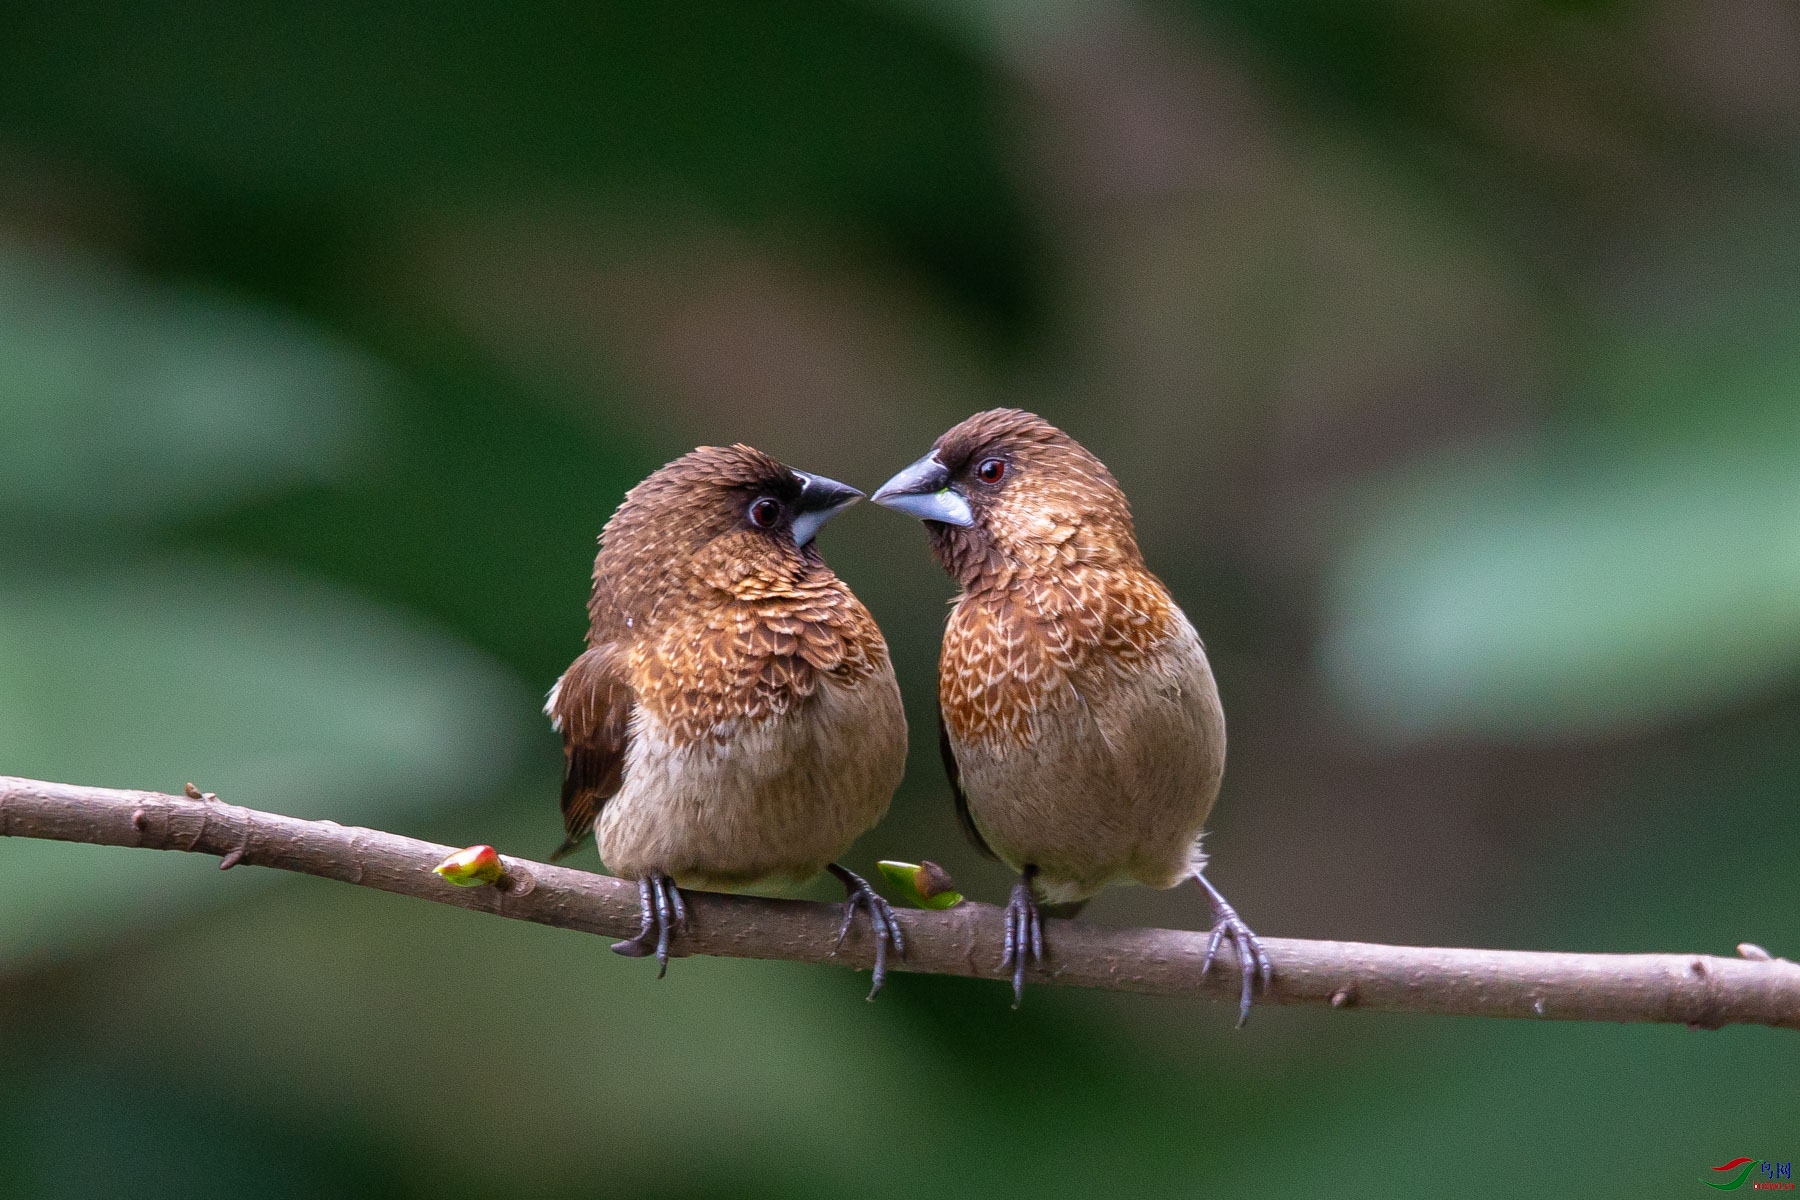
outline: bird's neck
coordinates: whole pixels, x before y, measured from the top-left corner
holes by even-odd
[[[721,610],[778,611],[796,604],[816,603],[834,597],[843,584],[811,546],[789,555],[757,561],[724,547],[711,547],[676,564],[643,557],[612,562],[604,551],[596,565],[590,611],[597,629],[616,620],[635,630],[652,627],[681,614]]]
[[[1128,535],[1099,537],[1079,528],[1056,538],[995,538],[979,527],[964,528],[929,522],[932,553],[944,570],[968,593],[1012,587],[1036,581],[1051,582],[1074,571],[1137,573],[1147,569],[1134,541]]]

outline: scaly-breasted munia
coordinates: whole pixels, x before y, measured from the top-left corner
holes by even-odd
[[[901,700],[884,638],[870,614],[823,560],[813,539],[824,522],[862,495],[841,483],[792,469],[747,445],[700,448],[663,467],[631,490],[603,530],[593,573],[588,646],[551,689],[545,708],[565,744],[562,803],[569,852],[591,829],[608,870],[639,883],[643,920],[638,935],[612,948],[630,957],[655,953],[665,971],[672,933],[688,921],[679,889],[738,890],[777,880],[801,881],[829,869],[847,889],[840,945],[859,907],[868,909],[876,940],[872,997],[884,980],[888,947],[904,954],[903,936],[890,908],[864,880],[833,861],[883,816],[903,773],[907,735]]]
[[[1259,972],[1266,988],[1272,968],[1258,940],[1204,875],[1200,833],[1219,791],[1225,759],[1225,725],[1216,683],[1196,631],[1140,554],[1127,501],[1108,469],[1074,439],[1033,414],[1002,408],[974,415],[940,436],[929,454],[888,481],[872,499],[925,521],[935,558],[962,588],[948,622],[939,665],[940,739],[961,825],[978,849],[1021,874],[1008,906],[1003,966],[1012,968],[1016,1004],[1028,960],[1044,958],[1040,903],[1068,915],[1108,884],[1135,882],[1166,889],[1194,877],[1210,898],[1215,919],[1203,969],[1209,968],[1223,937],[1231,937],[1242,969],[1241,1024]]]

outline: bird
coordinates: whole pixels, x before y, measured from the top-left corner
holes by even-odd
[[[697,449],[669,463],[629,490],[601,533],[592,578],[586,648],[551,687],[544,708],[565,750],[561,805],[567,839],[551,860],[573,851],[592,833],[605,868],[638,884],[641,921],[638,934],[611,947],[628,958],[654,954],[664,975],[674,934],[689,927],[682,889],[732,891],[806,880],[828,870],[846,889],[840,949],[859,909],[867,912],[875,938],[871,1000],[885,981],[889,949],[904,957],[905,938],[890,906],[864,879],[835,861],[884,816],[904,770],[908,731],[886,641],[869,611],[823,560],[814,538],[823,524],[863,495],[847,485],[791,467],[742,444]]]
[[[1029,411],[1002,408],[976,413],[944,433],[925,456],[892,477],[872,497],[873,502],[924,521],[934,558],[960,587],[942,639],[938,686],[940,746],[960,826],[977,850],[1018,873],[1007,908],[1001,969],[1011,969],[1015,1008],[1021,1000],[1027,961],[1044,961],[1043,915],[1072,916],[1106,885],[1135,883],[1166,890],[1193,878],[1207,895],[1214,919],[1201,973],[1209,971],[1223,940],[1230,938],[1242,973],[1239,1025],[1248,1017],[1256,977],[1269,988],[1273,967],[1257,936],[1206,877],[1200,834],[1222,785],[1226,744],[1223,707],[1205,650],[1192,624],[1142,557],[1126,496],[1108,469],[1074,438]]]

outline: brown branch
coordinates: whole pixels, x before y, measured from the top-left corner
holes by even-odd
[[[1800,1030],[1800,967],[1747,946],[1742,959],[1688,954],[1580,954],[1432,948],[1265,938],[1275,968],[1272,994],[1264,1002],[1474,1016],[1682,1023],[1707,1029],[1741,1022]],[[458,888],[439,879],[431,869],[455,849],[377,831],[256,812],[216,800],[0,777],[0,835],[220,855],[224,867],[241,863],[303,873],[537,923],[613,937],[632,936],[640,923],[635,885],[606,876],[508,857],[499,887]],[[1237,973],[1228,943],[1209,978],[1199,974],[1206,935],[1187,931],[1109,928],[1061,920],[1050,926],[1050,961],[1032,975],[1035,982],[1163,994],[1190,994],[1235,1002]],[[698,894],[690,895],[691,931],[677,937],[677,953],[870,966],[872,949],[862,921],[840,953],[832,953],[841,911],[836,904]],[[967,902],[947,911],[901,910],[909,956],[897,969],[998,979],[1003,914],[992,906]]]

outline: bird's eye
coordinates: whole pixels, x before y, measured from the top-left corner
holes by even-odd
[[[1005,477],[1007,470],[1007,464],[1002,458],[987,458],[980,462],[976,469],[976,475],[981,482],[988,484],[997,484]]]
[[[767,529],[774,527],[780,518],[782,509],[778,501],[769,497],[761,497],[752,503],[748,511],[748,519],[756,528]]]

